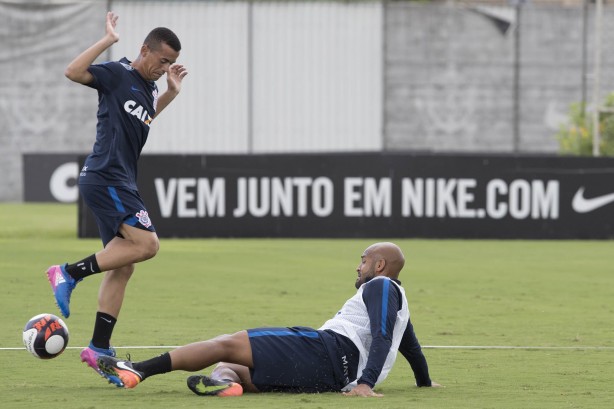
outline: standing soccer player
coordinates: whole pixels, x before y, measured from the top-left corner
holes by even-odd
[[[154,257],[159,249],[159,241],[154,227],[137,189],[137,162],[147,139],[151,123],[180,92],[182,81],[188,72],[183,65],[175,63],[182,47],[178,38],[169,28],[160,27],[153,30],[146,37],[137,58],[132,62],[127,59],[92,65],[101,54],[120,39],[115,29],[118,17],[112,11],[106,15],[106,33],[102,38],[75,58],[66,69],[65,74],[70,80],[98,90],[98,104],[96,140],[92,152],[87,158],[79,176],[80,194],[94,214],[103,244],[103,249],[75,263],[51,266],[46,273],[62,316],[69,318],[71,293],[77,284],[87,276],[106,271],[98,296],[98,309],[91,343],[81,353],[81,359],[100,374],[95,360],[101,355],[116,356],[109,342],[122,305],[126,286],[137,263]],[[160,96],[155,81],[167,75],[167,91]]]

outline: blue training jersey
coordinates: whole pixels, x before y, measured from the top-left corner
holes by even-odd
[[[125,187],[137,191],[137,163],[148,136],[151,122],[155,114],[158,95],[158,89],[155,82],[147,81],[132,67],[129,60],[123,58],[119,61],[91,65],[88,69],[95,79],[88,86],[98,91],[98,105],[96,139],[92,153],[88,156],[80,173],[79,184],[88,184]]]

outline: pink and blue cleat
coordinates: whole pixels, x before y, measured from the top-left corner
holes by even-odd
[[[87,348],[83,349],[80,355],[81,361],[86,363],[90,367],[98,374],[106,378],[109,382],[114,384],[119,387],[123,387],[123,383],[120,378],[111,373],[106,373],[102,371],[99,367],[98,363],[98,359],[103,356],[114,357],[116,356],[116,350],[112,347],[107,348],[109,349],[104,349],[95,347],[91,342]]]
[[[56,265],[49,267],[46,274],[52,288],[56,302],[56,303],[60,310],[62,315],[67,319],[70,315],[70,306],[69,308],[71,294],[75,287],[78,281],[71,277],[65,270],[66,264],[64,265]]]

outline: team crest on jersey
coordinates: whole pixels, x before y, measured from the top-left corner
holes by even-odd
[[[148,212],[144,210],[141,210],[135,215],[139,221],[144,227],[149,228],[152,224],[152,223],[148,215]]]

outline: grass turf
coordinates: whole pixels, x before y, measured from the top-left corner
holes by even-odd
[[[91,335],[100,276],[89,277],[74,291],[68,325],[71,332],[70,348],[55,360],[40,361],[21,349],[21,328],[31,316],[44,312],[58,314],[44,272],[48,265],[82,258],[100,249],[99,240],[76,240],[76,208],[72,205],[42,204],[0,204],[0,306],[3,330],[0,336],[0,393],[3,409],[43,405],[68,409],[108,407],[158,408],[206,406],[220,408],[521,408],[610,408],[613,397],[614,341],[612,331],[614,272],[614,255],[610,241],[551,241],[395,240],[405,251],[407,262],[401,277],[409,299],[412,320],[429,362],[432,378],[446,386],[438,389],[415,388],[410,368],[400,355],[390,377],[376,390],[385,395],[382,399],[347,398],[338,394],[300,395],[268,394],[225,399],[199,397],[186,390],[186,372],[176,372],[149,379],[135,390],[117,390],[78,361],[79,348],[87,344]],[[113,340],[120,354],[129,353],[137,360],[149,358],[166,350],[137,347],[179,345],[250,327],[295,325],[320,326],[354,293],[355,268],[363,249],[377,239],[343,240],[251,239],[161,239],[161,252],[152,260],[139,264],[130,284]],[[521,346],[517,349],[476,348],[480,346]]]

